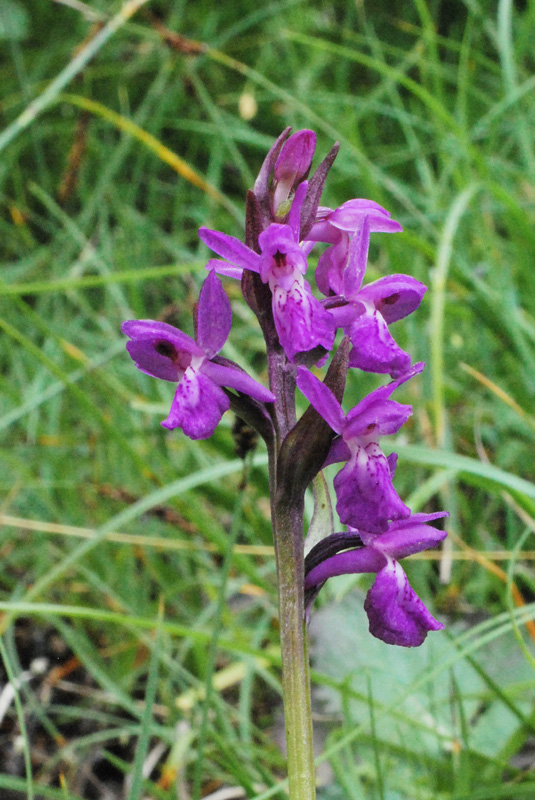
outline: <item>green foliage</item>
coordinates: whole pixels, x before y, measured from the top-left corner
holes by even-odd
[[[103,797],[98,781],[119,796],[173,798],[238,785],[251,798],[284,797],[275,574],[270,535],[265,456],[260,445],[242,488],[243,464],[234,456],[230,414],[208,442],[196,443],[161,428],[173,388],[138,373],[125,353],[119,324],[126,318],[163,318],[188,331],[207,253],[196,234],[201,223],[241,236],[244,197],[267,148],[285,125],[316,129],[319,154],[341,141],[324,199],[333,206],[358,195],[379,201],[404,225],[404,234],[374,235],[369,277],[405,271],[431,287],[421,309],[394,332],[399,343],[429,365],[423,377],[399,392],[415,409],[402,442],[396,488],[416,509],[449,508],[452,546],[469,556],[441,566],[420,560],[409,565],[411,583],[447,624],[448,634],[432,634],[419,651],[401,652],[366,635],[361,594],[368,578],[332,580],[316,604],[313,661],[318,733],[326,738],[319,770],[322,798],[436,798],[448,800],[530,797],[535,790],[529,755],[535,728],[530,621],[535,593],[531,540],[535,511],[532,455],[535,437],[535,295],[533,275],[535,200],[534,1],[375,4],[294,0],[257,4],[149,0],[128,17],[129,3],[34,3],[30,14],[18,0],[1,0],[0,25],[3,132],[0,136],[1,265],[0,304],[1,555],[1,651],[7,677],[20,676],[3,724],[21,748],[1,743],[0,792],[5,797]],[[265,381],[261,336],[235,285],[226,282],[236,321],[225,353]],[[348,406],[377,384],[373,377],[352,375],[346,392]],[[510,554],[501,573],[476,555],[490,551]],[[44,673],[28,672],[38,656],[46,659]]]

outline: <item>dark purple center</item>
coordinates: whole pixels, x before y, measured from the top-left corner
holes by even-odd
[[[282,268],[286,266],[286,254],[281,252],[277,250],[274,254],[273,257],[276,263],[277,267]]]
[[[157,353],[176,362],[178,358],[178,353],[176,347],[170,342],[166,340],[160,340],[155,343],[154,347]]]

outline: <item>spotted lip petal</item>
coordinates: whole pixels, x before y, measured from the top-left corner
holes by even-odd
[[[386,531],[390,520],[397,520],[409,517],[411,511],[400,499],[393,486],[389,464],[377,443],[371,443],[365,447],[359,447],[357,451],[334,478],[334,486],[337,498],[337,511],[341,522],[372,533],[380,534]]]
[[[181,428],[188,437],[194,440],[209,438],[213,433],[223,414],[230,407],[230,401],[221,388],[206,376],[189,367],[177,387],[168,417],[161,424],[168,429]]]
[[[401,349],[391,335],[385,320],[379,312],[375,310],[355,317],[349,327],[349,334],[353,347],[348,365],[370,372],[395,376],[401,375],[409,369],[411,362],[411,356]]]
[[[409,584],[406,574],[399,563],[392,561],[378,573],[375,581],[368,593],[364,605],[369,621],[370,633],[388,644],[410,647],[421,646],[428,632],[444,629],[444,625],[435,619]]]

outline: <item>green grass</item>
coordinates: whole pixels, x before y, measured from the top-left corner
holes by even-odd
[[[447,633],[432,634],[420,649],[408,654],[369,639],[361,604],[367,578],[333,580],[316,603],[312,660],[322,799],[393,800],[532,797],[535,789],[529,745],[535,732],[533,639],[526,625],[534,616],[535,284],[534,280],[535,158],[534,2],[362,3],[285,0],[265,5],[150,0],[129,18],[119,2],[90,5],[101,26],[66,4],[1,0],[2,83],[0,336],[1,632],[5,676],[18,676],[39,656],[47,658],[45,674],[20,681],[3,723],[1,797],[101,798],[103,786],[132,799],[196,797],[237,786],[250,798],[284,797],[275,569],[271,545],[265,453],[260,446],[242,491],[243,464],[234,456],[229,413],[210,441],[196,443],[161,428],[173,389],[134,370],[119,330],[123,319],[162,317],[191,333],[191,315],[208,253],[196,235],[201,224],[242,236],[244,197],[272,140],[286,126],[315,128],[321,155],[337,140],[342,144],[323,201],[334,207],[355,196],[380,201],[404,227],[404,234],[373,237],[368,278],[404,271],[430,286],[421,308],[394,332],[400,344],[428,366],[422,378],[400,391],[415,411],[395,449],[401,454],[395,486],[415,509],[450,509],[452,564],[420,559],[406,565],[413,586],[447,625]],[[235,321],[226,353],[265,381],[262,338],[236,284],[226,281]],[[347,389],[347,407],[376,384],[372,377],[353,374]],[[178,50],[164,28],[203,45]]]

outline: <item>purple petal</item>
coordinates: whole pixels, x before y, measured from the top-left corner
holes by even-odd
[[[202,368],[202,372],[214,382],[215,384],[235,389],[240,392],[244,393],[262,402],[274,402],[275,400],[273,393],[249,376],[246,372],[219,364],[211,362],[205,362]]]
[[[424,284],[406,275],[396,274],[378,279],[364,287],[359,294],[359,299],[373,304],[388,324],[390,324],[407,316],[418,308],[427,289]]]
[[[279,136],[270,149],[264,161],[254,184],[254,194],[261,200],[267,195],[272,171],[284,142],[290,132],[291,128],[287,127]]]
[[[177,387],[168,418],[161,423],[165,427],[170,429],[181,428],[186,435],[194,440],[209,438],[213,433],[223,414],[230,406],[229,399],[222,390],[212,382],[209,378],[189,367]]]
[[[410,510],[401,500],[394,489],[388,462],[378,445],[372,442],[365,447],[358,447],[357,451],[334,479],[334,486],[337,497],[337,510],[341,522],[361,530],[378,534],[386,531],[390,520],[404,519],[410,515]]]
[[[205,268],[209,271],[214,271],[219,274],[236,279],[241,280],[243,273],[243,268],[222,260],[216,259],[210,259],[206,264]]]
[[[319,345],[330,351],[334,343],[335,333],[332,317],[312,294],[309,286],[304,280],[300,281],[295,280],[289,291],[278,286],[272,287],[272,306],[275,326],[281,345],[289,359],[293,360],[297,353],[311,350]]]
[[[368,615],[370,632],[378,638],[387,643],[408,647],[418,646],[423,643],[428,631],[444,629],[443,625],[434,618],[411,587],[401,566],[395,561],[390,563],[378,573],[375,581],[367,595],[364,607]]]
[[[232,315],[230,303],[221,283],[215,272],[211,271],[203,283],[200,293],[197,314],[197,341],[210,359],[221,350],[228,337],[232,322]]]
[[[353,348],[350,354],[349,365],[365,371],[396,376],[404,373],[409,369],[411,360],[410,355],[403,351],[392,338],[385,320],[379,311],[369,311],[355,318],[350,328],[349,333]],[[358,299],[362,296],[363,292],[361,292]]]
[[[377,537],[374,543],[375,547],[396,560],[400,560],[413,554],[435,547],[446,538],[447,532],[414,520],[416,514],[406,520],[400,525],[392,524],[387,532]]]
[[[398,457],[397,453],[393,452],[387,456],[387,460],[389,467],[392,480],[394,479],[397,466]],[[400,523],[394,523],[397,524],[402,524]]]
[[[361,227],[355,234],[349,247],[348,260],[343,276],[343,295],[349,300],[355,298],[360,289],[366,269],[370,239],[370,227],[368,218],[366,216]]]
[[[401,385],[409,380],[414,376],[422,372],[425,366],[425,362],[419,362],[413,366],[400,376],[390,383],[375,390],[362,399],[348,414],[348,420],[352,420],[358,415],[363,414],[368,408],[376,403],[388,399],[393,392]]]
[[[320,291],[327,296],[333,293],[337,295],[343,295],[344,285],[344,272],[348,263],[349,253],[351,242],[347,234],[338,231],[339,235],[335,244],[327,249],[319,258],[315,274],[316,283]]]
[[[307,235],[307,241],[319,242],[331,244],[338,242],[343,234],[341,230],[331,225],[328,220],[328,215],[333,212],[327,208],[323,208],[318,212],[323,215],[314,225]]]
[[[398,521],[392,524],[391,528],[400,529],[403,527],[410,527],[414,524],[423,524],[437,519],[444,518],[449,516],[449,512],[443,511],[428,513],[420,512],[412,514],[410,519]]]
[[[350,550],[334,555],[322,562],[308,573],[305,580],[305,588],[308,589],[323,582],[332,577],[347,574],[367,573],[379,572],[387,562],[386,557],[380,552],[372,547],[362,547],[357,549]]]
[[[290,186],[304,176],[308,171],[311,165],[315,150],[316,144],[316,135],[313,130],[303,129],[295,133],[287,139],[283,146],[274,168],[274,177],[279,182],[283,181],[286,182],[290,181]]]
[[[345,416],[339,402],[330,389],[315,376],[304,367],[299,367],[297,371],[297,386],[317,411],[335,432],[340,434],[345,424]]]
[[[143,339],[147,340],[156,339],[167,339],[172,342],[177,348],[187,350],[196,355],[205,355],[202,351],[191,337],[170,324],[152,320],[131,320],[124,322],[121,326],[121,331],[131,339]]]
[[[391,400],[382,400],[371,405],[363,412],[355,416],[350,411],[347,417],[343,432],[344,440],[349,441],[354,438],[373,434],[374,438],[383,435],[391,435],[398,432],[412,414],[412,406],[395,402]]]
[[[401,225],[391,218],[390,213],[373,201],[361,199],[353,199],[345,203],[329,215],[328,220],[332,225],[348,232],[354,232],[358,230],[362,224],[364,216],[368,218],[371,232],[398,232],[402,231]]]
[[[303,130],[292,135],[285,143],[274,168],[275,188],[272,202],[275,215],[277,215],[280,207],[289,197],[296,184],[308,173],[314,153],[316,141],[315,132],[308,130]],[[300,201],[300,207],[304,199],[304,194]]]
[[[220,256],[235,265],[255,272],[259,272],[260,256],[249,248],[235,237],[216,231],[201,227],[198,232],[201,239],[206,245]]]
[[[337,436],[333,441],[327,457],[322,467],[326,467],[334,463],[348,461],[351,457],[351,453],[348,446],[341,436]]]
[[[204,358],[205,354],[198,346],[193,339],[176,328],[166,323],[149,320],[132,320],[124,323],[121,327],[122,332],[133,339],[126,344],[127,350],[139,369],[143,372],[154,377],[175,382],[180,379],[191,362],[192,356]]]

